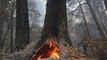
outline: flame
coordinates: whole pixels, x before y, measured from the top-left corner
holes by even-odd
[[[37,53],[33,56],[32,60],[35,60],[47,58],[51,57],[52,58],[60,58],[60,50],[58,45],[57,38],[53,37],[52,38],[48,38],[50,39],[46,42],[48,43],[46,43],[35,52]]]
[[[52,53],[51,57],[54,58],[60,58],[59,54],[57,53]]]
[[[56,40],[56,38],[49,38],[53,40],[50,40],[49,44],[51,49],[53,50],[49,52],[51,53],[49,54],[51,54],[50,57],[55,58],[60,58],[60,50],[58,46],[58,44]]]

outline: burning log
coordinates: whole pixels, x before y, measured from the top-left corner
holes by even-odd
[[[42,47],[37,50],[36,53],[32,59],[33,60],[35,60],[47,58],[51,57],[52,58],[60,58],[60,50],[58,46],[57,38],[53,37],[52,39],[52,37],[48,39],[46,43],[44,43]]]

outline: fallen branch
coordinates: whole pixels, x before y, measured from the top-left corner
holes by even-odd
[[[20,52],[15,52],[11,54],[0,53],[0,58],[2,58],[2,60],[4,56],[8,57],[8,60],[31,60],[32,56],[36,46],[37,42],[34,41],[34,42],[29,43],[24,49],[19,51]]]

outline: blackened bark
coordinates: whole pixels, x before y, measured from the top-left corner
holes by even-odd
[[[2,45],[3,41],[2,40],[2,36],[3,24],[3,19],[2,18],[4,17],[1,17],[0,20],[0,51],[2,49]]]
[[[54,37],[58,38],[58,27],[57,23],[59,14],[58,15],[59,11],[59,5],[61,0],[48,0],[47,3],[46,7],[47,5],[46,9],[46,13],[45,17],[44,26],[42,32],[41,38],[38,43],[36,47],[37,49],[41,47],[46,40],[50,37]]]
[[[29,27],[28,14],[28,4],[27,0],[16,0],[16,9],[17,7],[16,14],[16,37],[15,42],[17,50],[19,50],[25,47],[29,42],[29,36],[30,38],[29,33]]]
[[[71,42],[70,38],[68,34],[67,24],[67,20],[66,5],[66,0],[48,0],[47,3],[46,13],[44,25],[41,38],[38,42],[36,48],[35,46],[36,49],[40,48],[47,39],[49,39],[49,37],[54,37],[58,38],[58,42],[62,39],[64,39],[68,44],[72,45]]]
[[[58,37],[58,23],[57,25],[58,18],[59,6],[60,0],[48,0],[47,5],[47,6],[46,10],[47,8],[46,13],[44,25],[44,28],[43,29],[44,33],[42,34],[45,34],[45,38],[44,36],[41,37],[42,39],[52,37]]]

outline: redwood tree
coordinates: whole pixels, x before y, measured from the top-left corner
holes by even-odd
[[[70,38],[68,34],[67,24],[67,20],[66,5],[66,0],[48,0],[47,3],[46,8],[47,6],[46,11],[46,13],[44,25],[42,33],[41,38],[38,42],[36,47],[34,48],[36,49],[40,48],[41,49],[37,50],[36,54],[37,53],[33,58],[33,60],[37,60],[39,55],[42,56],[42,55],[46,57],[51,57],[49,56],[48,55],[48,51],[47,53],[43,51],[46,50],[47,47],[48,50],[47,46],[46,42],[46,40],[48,40],[49,38],[49,41],[52,36],[54,41],[55,40],[56,40],[55,38],[54,40],[54,37],[57,38],[57,41],[58,42],[62,41],[60,40],[65,40],[68,44],[72,46]],[[45,49],[43,49],[44,47],[45,47],[46,48]],[[45,46],[43,45],[46,45],[46,46]]]
[[[36,47],[36,48],[40,48],[41,46],[41,44],[42,46],[44,42],[50,37],[55,37],[59,39],[58,42],[62,39],[64,39],[68,44],[72,46],[70,38],[68,34],[67,24],[67,20],[66,5],[66,0],[48,0],[47,3],[46,14],[45,18],[44,25],[41,38],[38,42],[37,46]]]
[[[27,0],[16,0],[16,36],[15,43],[17,50],[19,50],[25,47],[29,42],[29,36],[30,38],[29,33],[29,27],[28,14],[28,4]]]
[[[3,29],[4,25],[2,25],[6,22],[4,21],[8,21],[8,9],[7,11],[8,5],[8,0],[0,0],[0,51],[2,49],[4,45],[3,34]]]

